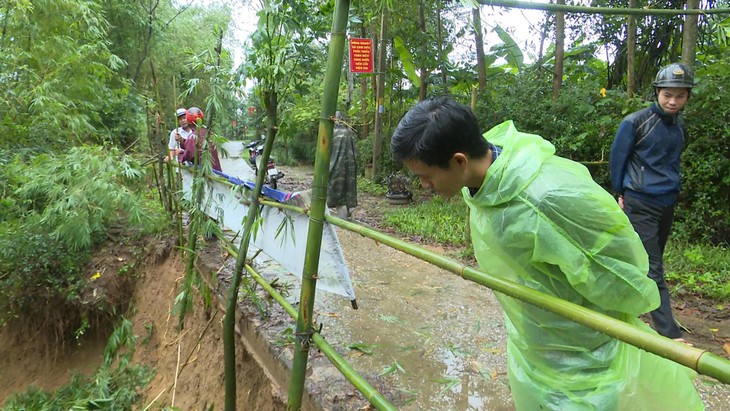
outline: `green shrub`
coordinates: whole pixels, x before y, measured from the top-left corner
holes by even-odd
[[[79,299],[86,284],[84,269],[90,258],[89,252],[71,252],[66,245],[47,234],[33,233],[18,227],[0,233],[0,327],[15,318],[30,316],[39,319],[46,318],[49,310],[67,313],[66,307],[80,304]]]
[[[28,163],[14,168],[19,185],[14,189],[13,196],[24,209],[24,225],[36,228],[39,232],[49,232],[56,239],[64,243],[72,250],[84,250],[92,247],[94,237],[102,234],[112,225],[129,225],[144,228],[150,221],[139,198],[129,186],[141,185],[143,172],[131,157],[121,155],[117,150],[98,147],[79,147],[71,149],[65,154],[54,157],[47,155],[40,155]]]
[[[698,86],[693,89],[692,96],[688,103],[685,115],[688,132],[685,151],[682,158],[682,189],[676,214],[677,220],[675,232],[682,241],[707,242],[715,244],[730,244],[730,158],[728,150],[728,139],[730,135],[730,94],[727,88],[727,77],[730,72],[730,62],[718,62],[698,73]]]
[[[289,157],[294,163],[307,164],[313,164],[315,159],[317,147],[317,135],[315,130],[314,134],[310,132],[306,133],[297,133],[292,140],[288,142]]]
[[[724,247],[693,244],[678,242],[669,242],[666,250],[665,263],[666,280],[672,284],[673,293],[682,292],[688,292],[702,297],[725,301],[730,301],[730,250]]]
[[[6,196],[0,204],[7,213],[0,222],[0,325],[19,319],[35,317],[34,322],[52,326],[42,326],[61,344],[74,338],[76,331],[108,325],[113,318],[113,311],[129,298],[113,298],[107,295],[103,299],[91,298],[83,293],[98,285],[91,286],[85,272],[92,250],[105,240],[111,228],[120,241],[127,236],[140,236],[161,230],[167,224],[155,193],[143,185],[142,173],[133,160],[116,151],[98,148],[72,148],[65,154],[56,156],[40,155],[26,163],[19,158],[0,169],[0,188]],[[127,293],[128,276],[109,276],[114,288]],[[137,195],[133,189],[139,190],[143,195]]]
[[[357,188],[358,192],[362,192],[367,193],[378,196],[384,196],[388,190],[386,186],[365,178],[357,178]]]
[[[357,162],[358,172],[362,175],[364,175],[366,168],[367,164],[372,164],[373,152],[373,145],[372,134],[368,138],[358,139],[356,143],[357,151]]]
[[[602,85],[600,75],[576,81],[565,81],[560,96],[556,102],[551,101],[550,76],[538,76],[537,72],[526,70],[515,76],[503,76],[499,82],[492,82],[490,93],[484,93],[478,103],[476,112],[484,131],[503,121],[512,119],[519,130],[540,135],[555,145],[557,154],[587,164],[595,180],[610,192],[610,185],[607,162],[615,133],[624,116],[649,104],[654,99],[651,88],[644,90],[635,98],[627,99],[623,90],[606,90],[605,96],[601,93]],[[730,69],[730,62],[714,61],[697,71],[698,86],[694,90],[684,115],[688,131],[682,167],[683,181],[676,215],[675,236],[685,241],[730,244],[730,158],[727,153],[727,140],[730,130],[727,120],[730,116],[730,95],[727,91],[726,79]]]

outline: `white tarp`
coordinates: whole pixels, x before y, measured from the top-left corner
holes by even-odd
[[[252,234],[251,244],[262,251],[301,280],[303,269],[309,223],[308,215],[272,207],[264,206],[261,213],[262,221],[256,232]],[[347,297],[352,301],[355,297],[348,269],[334,227],[326,223],[323,228],[321,248],[318,271],[317,289],[330,292]],[[205,213],[217,220],[222,211],[222,226],[239,234],[237,237],[240,241],[244,219],[248,212],[248,206],[242,203],[250,193],[249,189],[242,186],[234,186],[216,181],[209,181],[205,189],[206,199],[212,199]],[[252,180],[252,171],[241,157],[221,158],[222,173],[243,179]],[[192,179],[191,167],[182,166],[184,197],[189,198]],[[235,146],[229,149],[229,155],[236,155]],[[249,257],[256,251],[249,249]],[[230,141],[227,145],[236,144]]]

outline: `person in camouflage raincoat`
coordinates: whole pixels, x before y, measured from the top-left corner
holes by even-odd
[[[480,269],[487,273],[571,302],[652,332],[638,317],[660,305],[656,284],[646,276],[648,258],[640,239],[626,216],[609,193],[594,182],[586,168],[578,163],[556,156],[554,146],[539,136],[517,131],[510,120],[498,125],[482,136],[475,116],[469,108],[448,98],[420,101],[401,121],[391,139],[393,158],[402,161],[420,180],[424,187],[446,197],[461,193],[469,209],[472,241]],[[599,411],[702,410],[704,406],[692,383],[694,372],[683,366],[640,349],[551,312],[500,293],[495,293],[506,315],[508,373],[511,391],[517,410],[594,410]]]
[[[352,209],[357,206],[357,161],[356,156],[355,133],[344,121],[342,113],[338,111],[335,117],[335,121],[329,170],[329,181],[327,193],[327,206],[336,209],[339,217],[346,218],[350,215]]]

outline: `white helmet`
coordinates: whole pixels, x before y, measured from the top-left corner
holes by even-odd
[[[176,111],[176,117],[178,118],[182,116],[186,116],[186,109],[184,108],[178,108]]]

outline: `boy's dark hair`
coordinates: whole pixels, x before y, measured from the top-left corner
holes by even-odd
[[[400,161],[413,159],[420,161],[428,166],[435,166],[445,169],[449,167],[449,161],[456,152],[461,152],[475,159],[484,157],[488,151],[488,142],[481,134],[476,117],[469,107],[461,104],[447,97],[440,97],[419,102],[402,118],[391,139],[391,148],[394,160]]]

